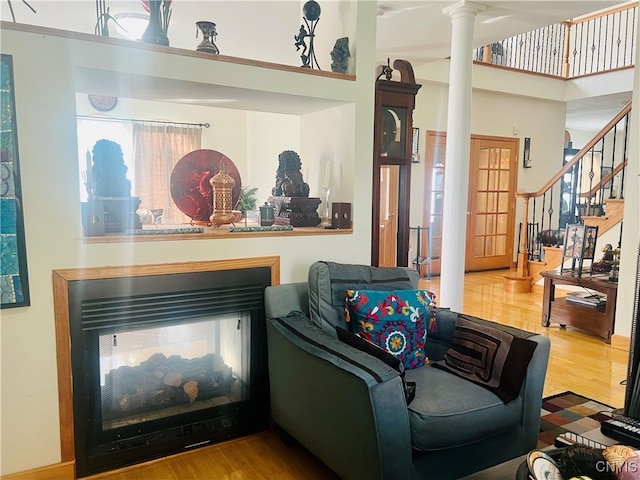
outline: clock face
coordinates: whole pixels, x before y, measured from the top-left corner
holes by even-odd
[[[112,96],[108,96],[89,94],[88,99],[90,103],[96,110],[105,112],[113,110],[117,104],[117,97]]]

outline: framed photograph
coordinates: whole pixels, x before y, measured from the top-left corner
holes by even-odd
[[[0,118],[0,248],[2,252],[0,258],[0,308],[20,307],[30,305],[25,240],[23,202],[22,203],[16,124],[14,85],[12,55],[0,54],[0,106],[2,114]]]
[[[582,260],[593,260],[595,257],[595,250],[598,232],[598,226],[585,226],[585,234],[583,246]]]
[[[563,251],[563,255],[561,267],[561,274],[565,268],[564,264],[567,259],[571,259],[571,271],[575,273],[579,276],[582,274],[584,260],[589,260],[593,261],[595,257],[595,252],[598,230],[598,226],[590,226],[579,224],[567,224]]]
[[[563,252],[563,257],[567,257],[575,259],[581,259],[585,234],[585,226],[580,224],[569,224],[567,227]]]

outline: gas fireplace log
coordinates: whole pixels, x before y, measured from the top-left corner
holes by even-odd
[[[186,403],[191,403],[197,400],[226,394],[234,380],[231,368],[227,366],[219,354],[208,354],[200,358],[186,359],[176,355],[168,357],[161,353],[156,353],[135,367],[122,366],[109,372],[105,377],[105,385],[103,389],[103,418],[108,419]]]

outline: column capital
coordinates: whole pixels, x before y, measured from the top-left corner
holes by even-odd
[[[486,9],[488,7],[483,4],[466,0],[461,0],[449,6],[442,9],[443,14],[448,15],[452,18],[461,15],[471,15],[474,17],[480,12]]]

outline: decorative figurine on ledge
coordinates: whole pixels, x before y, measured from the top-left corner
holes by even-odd
[[[290,225],[296,227],[306,227],[319,225],[321,221],[317,211],[318,206],[321,202],[320,198],[315,197],[309,198],[309,185],[305,183],[301,171],[301,161],[299,156],[295,151],[285,150],[278,157],[278,168],[276,172],[276,183],[272,190],[272,195],[269,199],[269,203],[275,208],[275,225]]]
[[[110,140],[102,139],[97,141],[93,148],[93,164],[88,166],[87,178],[91,179],[91,184],[87,186],[89,198],[85,213],[85,234],[89,236],[121,232],[128,230],[141,228],[141,221],[136,212],[141,202],[139,198],[131,196],[131,182],[126,178],[127,168],[124,162],[121,146],[117,143]]]
[[[332,63],[331,64],[331,71],[339,73],[346,73],[348,64],[348,60],[350,56],[349,48],[348,43],[348,37],[343,37],[336,40],[335,46],[331,52]]]
[[[301,197],[308,197],[309,193],[309,185],[304,182],[301,170],[301,160],[299,156],[296,152],[289,150],[284,150],[278,157],[278,168],[276,174],[276,185],[272,190],[272,194],[278,196]]]
[[[93,156],[93,165],[91,171],[93,182],[93,192],[96,197],[129,197],[131,190],[131,183],[126,177],[128,168],[125,164],[121,147],[119,144],[110,140],[102,139],[97,141],[92,150]]]
[[[310,0],[303,5],[303,16],[304,24],[300,26],[299,34],[294,35],[296,49],[298,52],[302,46],[303,48],[302,54],[300,55],[302,62],[301,68],[315,68],[320,69],[314,50],[314,46],[315,28],[319,19],[321,11],[320,5],[315,0]],[[309,44],[307,47],[306,40],[309,37]]]
[[[216,25],[214,22],[206,21],[199,21],[195,23],[197,27],[202,33],[203,39],[200,44],[196,47],[196,51],[197,51],[215,54],[219,54],[219,50],[214,41],[217,36]],[[196,30],[196,39],[198,35],[198,30]]]

